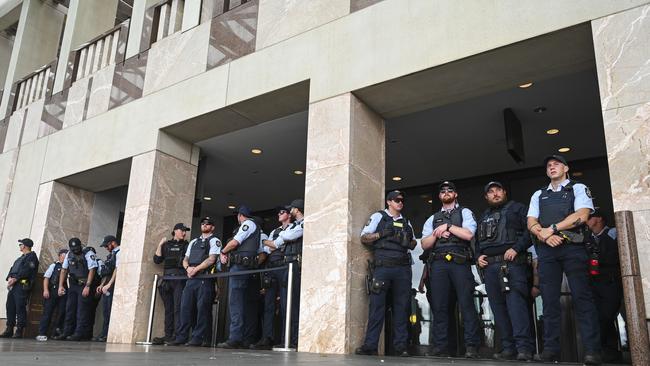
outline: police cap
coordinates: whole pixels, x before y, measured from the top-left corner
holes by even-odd
[[[393,190],[387,194],[386,198],[387,202],[389,200],[393,200],[396,198],[402,196],[400,197],[404,198],[404,195],[401,191],[397,190]]]
[[[112,235],[108,235],[106,236],[105,236],[100,246],[103,247],[107,247],[110,243],[114,241],[119,243],[118,239],[114,236]]]
[[[250,209],[250,208],[245,205],[240,205],[237,211],[237,213],[242,215],[248,218],[252,217],[252,213]]]
[[[18,242],[29,248],[33,247],[34,244],[32,240],[28,238],[23,238],[25,239],[18,240]]]
[[[555,154],[547,156],[544,160],[544,165],[546,166],[550,160],[555,160],[567,166],[568,166],[568,164],[566,160],[563,156]]]
[[[304,212],[304,200],[302,199],[294,199],[289,206],[292,208],[297,208],[302,212]]]
[[[440,190],[445,187],[451,188],[452,190],[456,190],[456,187],[454,183],[450,181],[443,181],[439,186],[439,190]]]
[[[214,219],[208,216],[204,217],[203,217],[200,222],[201,224],[206,223],[210,224],[211,225],[215,225]]]
[[[484,192],[486,193],[488,192],[490,188],[495,186],[501,188],[501,189],[505,189],[503,185],[500,182],[496,181],[490,181],[484,188]]]

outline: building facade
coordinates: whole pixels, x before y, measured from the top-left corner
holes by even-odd
[[[305,225],[299,351],[323,353],[351,353],[362,341],[367,314],[364,278],[368,255],[357,235],[371,212],[381,208],[387,184],[387,120],[505,89],[527,81],[554,77],[567,70],[595,69],[597,81],[613,212],[632,211],[636,247],[629,253],[639,264],[623,271],[626,302],[639,314],[650,316],[650,49],[650,2],[642,0],[511,1],[393,0],[125,0],[4,0],[0,4],[0,81],[2,85],[0,114],[0,268],[9,268],[16,255],[16,240],[31,236],[44,268],[56,257],[58,246],[74,235],[90,244],[119,227],[123,244],[108,342],[131,343],[146,338],[152,276],[161,270],[150,261],[156,245],[174,223],[196,221],[197,204],[206,194],[201,176],[202,141],[262,126],[267,122],[297,115],[307,118],[306,133],[296,150],[287,149],[287,155],[299,154],[304,173]],[[4,302],[7,291],[0,287],[0,301]],[[587,55],[578,52],[586,43]],[[437,153],[433,141],[428,151]]]

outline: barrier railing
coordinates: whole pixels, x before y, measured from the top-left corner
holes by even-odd
[[[125,41],[128,34],[129,19],[110,30],[78,47],[74,52],[74,56],[73,60],[74,64],[72,73],[73,81],[81,79],[94,73],[103,68],[123,61],[125,53]]]
[[[14,104],[12,111],[18,110],[35,101],[45,97],[51,90],[50,80],[52,75],[52,62],[50,64],[43,66],[17,82]]]
[[[154,6],[155,10],[154,11],[150,44],[152,44],[174,33],[181,30],[185,0],[166,0]]]

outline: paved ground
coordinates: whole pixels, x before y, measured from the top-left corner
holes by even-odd
[[[268,351],[229,351],[207,348],[196,348],[157,346],[118,345],[87,342],[67,342],[59,341],[37,342],[31,339],[15,340],[0,339],[0,366],[46,365],[85,366],[119,366],[134,365],[138,366],[159,365],[190,365],[194,366],[205,365],[248,366],[315,365],[344,365],[357,366],[412,365],[451,364],[455,366],[482,366],[503,365],[503,363],[489,360],[469,360],[459,359],[412,357],[408,358],[325,355],[301,353],[284,353]],[[526,363],[507,362],[509,366],[522,365]]]

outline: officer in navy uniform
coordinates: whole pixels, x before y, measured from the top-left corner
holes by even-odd
[[[6,312],[7,318],[6,325],[6,329],[0,336],[0,338],[22,338],[27,319],[26,308],[32,286],[38,270],[39,262],[36,254],[32,252],[33,242],[30,238],[26,238],[18,241],[21,256],[16,260],[10,269],[6,278],[8,291],[6,305]],[[13,328],[16,327],[15,333]]]
[[[402,192],[396,190],[388,193],[386,197],[386,209],[373,213],[361,232],[361,242],[370,247],[373,253],[374,259],[371,265],[371,281],[368,285],[369,291],[369,308],[368,321],[365,339],[363,345],[356,349],[355,353],[363,355],[377,355],[377,348],[381,331],[383,327],[385,318],[387,294],[390,289],[392,296],[393,342],[395,351],[399,356],[409,356],[407,351],[408,329],[408,320],[411,302],[411,282],[412,278],[410,250],[415,249],[414,231],[410,223],[401,213],[404,206],[404,196]]]
[[[117,274],[117,270],[119,263],[120,244],[118,239],[112,235],[107,235],[100,246],[105,248],[109,253],[104,263],[104,268],[102,268],[101,278],[101,282],[96,292],[101,295],[101,299],[103,308],[103,327],[100,335],[92,339],[93,341],[100,342],[106,342],[109,327],[115,281]]]
[[[92,329],[94,320],[91,316],[94,303],[94,295],[96,284],[96,271],[98,266],[93,247],[83,247],[80,239],[74,237],[69,240],[69,251],[64,259],[59,280],[58,295],[62,296],[67,293],[65,324],[63,333],[53,339],[60,340],[68,340],[72,341],[89,340],[92,335]],[[64,285],[69,281],[69,287]]]
[[[584,364],[596,365],[601,363],[601,351],[598,315],[589,284],[588,271],[589,254],[585,245],[590,234],[586,225],[589,215],[594,209],[589,189],[583,184],[572,181],[568,178],[569,167],[563,156],[551,155],[544,160],[547,175],[550,179],[550,184],[535,192],[531,198],[528,214],[528,228],[537,239],[535,243],[538,256],[541,294],[544,306],[544,350],[537,358],[545,362],[558,361],[560,352],[560,324],[561,312],[560,301],[562,278],[565,272],[570,287],[573,301],[576,309],[575,314],[579,331],[585,350]]]
[[[596,209],[587,222],[592,234],[592,239],[599,248],[599,274],[591,277],[591,286],[599,318],[603,362],[611,362],[620,360],[621,355],[618,349],[618,336],[615,324],[622,304],[623,294],[616,228],[607,227],[604,214],[600,209]]]
[[[183,266],[183,259],[189,243],[185,239],[187,233],[190,229],[182,223],[177,223],[173,228],[171,233],[173,237],[170,241],[164,237],[160,242],[153,257],[154,264],[163,264],[164,276],[170,276],[186,278],[187,274]],[[180,325],[180,310],[182,293],[186,282],[185,280],[162,280],[158,286],[160,297],[162,298],[165,311],[164,329],[165,337],[155,337],[152,341],[156,344],[162,344],[165,342],[171,342],[175,339],[176,331]]]
[[[529,297],[527,250],[532,244],[527,228],[527,207],[516,201],[508,200],[507,192],[501,182],[493,181],[484,186],[485,198],[489,206],[478,221],[477,242],[478,266],[483,269],[487,294],[490,306],[494,315],[495,323],[501,337],[501,351],[494,355],[495,359],[527,361],[532,361],[535,345],[528,309]]]
[[[204,217],[201,221],[201,236],[192,240],[188,245],[183,262],[183,267],[187,274],[188,279],[182,293],[180,317],[180,325],[176,330],[176,337],[174,341],[165,343],[174,347],[183,344],[187,346],[201,346],[208,337],[212,325],[211,320],[212,304],[215,294],[214,279],[196,277],[204,274],[208,274],[215,271],[217,261],[221,248],[221,240],[214,234],[215,222],[211,217]],[[190,328],[194,325],[189,343]]]
[[[39,331],[36,341],[48,341],[47,332],[54,314],[57,321],[54,331],[57,335],[62,333],[65,319],[65,311],[67,295],[59,296],[58,291],[59,280],[62,264],[69,249],[60,249],[58,253],[58,260],[50,265],[44,274],[43,285],[43,296],[44,300],[43,313],[39,326]]]
[[[257,255],[260,244],[261,228],[254,222],[251,210],[247,206],[241,205],[238,210],[237,218],[239,225],[234,236],[223,248],[221,252],[221,264],[230,263],[230,273],[241,272],[257,268]],[[230,317],[229,337],[227,341],[217,344],[221,348],[231,349],[240,348],[249,348],[250,344],[247,344],[246,333],[247,323],[256,320],[247,317],[249,302],[247,298],[250,293],[248,289],[251,279],[251,275],[236,275],[229,277],[228,293],[228,302]]]
[[[291,326],[289,343],[291,348],[297,348],[298,338],[300,296],[301,276],[301,264],[304,221],[304,201],[301,199],[294,199],[290,205],[290,214],[294,222],[279,234],[277,239],[264,241],[265,246],[279,248],[284,255],[284,260],[286,264],[293,263],[293,273],[289,274],[287,271],[281,286],[280,302],[286,306],[288,295],[288,276],[292,275],[292,305],[290,310],[291,318]],[[280,347],[284,347],[284,332],[282,332]]]
[[[474,284],[474,278],[471,269],[472,260],[471,243],[475,233],[477,225],[472,212],[467,208],[460,206],[457,201],[458,196],[454,183],[445,180],[439,186],[439,198],[442,203],[442,208],[427,219],[424,225],[421,243],[424,250],[433,248],[428,260],[430,271],[429,279],[433,295],[433,309],[434,356],[448,356],[449,298],[450,285],[454,288],[464,324],[464,337],[466,349],[465,358],[477,358],[480,342],[478,317],[473,298]]]
[[[262,277],[265,291],[264,296],[264,304],[263,323],[262,338],[256,343],[250,346],[251,349],[265,350],[271,349],[274,344],[273,340],[274,332],[274,322],[276,306],[276,299],[280,291],[280,287],[286,276],[286,270],[277,270],[275,271],[265,272]],[[277,268],[285,265],[283,251],[277,248],[273,243],[279,236],[281,232],[289,227],[291,223],[290,207],[285,206],[276,208],[278,220],[282,225],[272,231],[267,239],[268,241],[263,240],[265,247],[269,249],[269,253],[265,262],[265,268]],[[280,324],[284,324],[284,317],[286,313],[286,302],[280,301]]]

